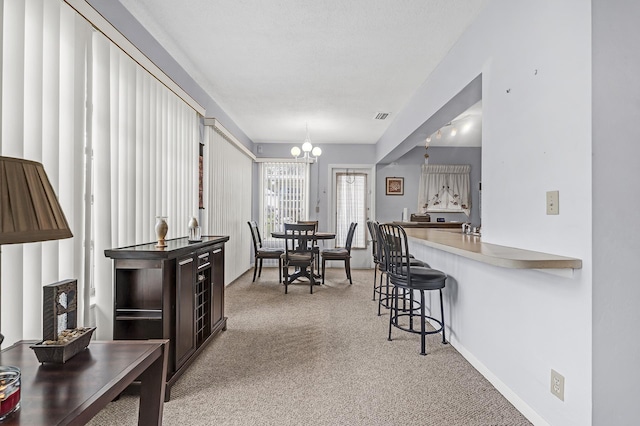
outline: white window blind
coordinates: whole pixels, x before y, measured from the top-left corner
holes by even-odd
[[[67,278],[78,279],[80,318],[85,318],[90,285],[96,285],[97,338],[110,339],[112,326],[112,262],[103,255],[105,248],[154,241],[155,215],[168,215],[169,239],[186,235],[188,219],[197,213],[198,116],[195,111],[121,51],[67,5],[58,0],[0,0],[2,25],[0,29],[2,101],[0,116],[2,123],[1,154],[42,162],[56,192],[74,235],[73,239],[2,247],[2,330],[6,337],[5,344],[22,339],[39,339],[42,332],[42,286]],[[90,207],[85,201],[86,190],[96,202]],[[85,152],[92,152],[93,162],[85,162]],[[95,283],[88,282],[85,277],[95,277]]]
[[[261,166],[260,190],[261,194],[261,206],[260,231],[266,246],[275,246],[282,244],[271,237],[271,232],[284,230],[284,223],[294,223],[300,220],[308,220],[309,164],[300,162],[263,162]]]
[[[203,224],[204,232],[210,235],[228,235],[232,237],[225,245],[225,284],[234,280],[249,269],[250,265],[251,244],[251,237],[246,223],[251,217],[252,169],[253,161],[243,153],[212,126],[206,125],[205,130],[204,166],[205,170],[204,194],[205,220]]]
[[[336,173],[336,247],[344,247],[349,227],[352,222],[358,223],[355,232],[352,243],[352,248],[366,248],[366,220],[367,216],[366,207],[366,201],[367,175],[363,173],[341,173]]]
[[[197,113],[182,100],[100,33],[94,31],[92,39],[92,79],[91,86],[93,113],[91,118],[93,157],[93,200],[92,216],[94,240],[97,338],[111,339],[113,307],[112,288],[112,261],[104,256],[105,249],[155,241],[154,228],[157,216],[167,216],[168,227],[167,239],[186,236],[189,219],[198,214],[198,184],[199,128]]]
[[[47,0],[6,0],[0,2],[0,46],[2,58],[0,67],[2,102],[0,109],[1,132],[0,151],[2,155],[38,161],[42,163],[53,186],[74,236],[70,239],[40,243],[3,245],[1,257],[2,267],[0,281],[2,285],[1,329],[5,337],[4,346],[21,339],[40,339],[42,335],[42,286],[67,278],[78,278],[79,310],[83,311],[83,183],[83,167],[85,108],[85,55],[91,32],[89,24],[63,3]]]

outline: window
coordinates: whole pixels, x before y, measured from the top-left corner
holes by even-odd
[[[424,164],[422,167],[422,173],[419,188],[418,203],[419,211],[425,212],[462,212],[469,216],[471,208],[470,185],[470,165],[432,165]]]
[[[261,178],[260,182],[261,200],[261,208],[260,231],[265,242],[274,241],[271,237],[271,233],[275,231],[283,231],[283,223],[291,223],[308,219],[309,168],[308,163],[284,162],[266,162],[261,164]]]
[[[352,244],[352,248],[366,248],[366,228],[365,224],[367,219],[366,199],[367,177],[366,173],[351,173],[347,172],[336,172],[336,247],[344,247],[347,234],[349,227],[352,222],[358,223],[353,239]]]
[[[74,235],[73,239],[3,247],[2,263],[13,267],[2,269],[7,281],[24,282],[23,286],[5,286],[2,292],[2,315],[12,320],[3,322],[7,342],[38,337],[42,330],[41,316],[32,314],[41,311],[42,285],[70,277],[78,277],[79,309],[85,325],[94,324],[89,315],[90,298],[95,292],[97,338],[110,339],[113,309],[112,290],[112,261],[104,256],[103,249],[154,240],[154,216],[169,215],[169,238],[182,236],[189,218],[197,212],[197,179],[199,120],[198,111],[177,88],[170,89],[136,62],[68,5],[58,1],[0,1],[3,24],[0,28],[0,73],[2,89],[0,153],[43,162]]]
[[[2,280],[5,284],[2,289],[2,331],[6,337],[5,345],[21,339],[34,339],[42,336],[42,285],[71,277],[78,277],[79,309],[85,310],[83,249],[84,229],[84,161],[85,110],[84,106],[86,49],[91,37],[90,25],[65,4],[57,1],[0,1],[0,14],[2,21],[0,28],[0,74],[2,97],[0,109],[0,152],[4,156],[23,158],[42,162],[75,238],[26,244],[11,244],[2,247]]]

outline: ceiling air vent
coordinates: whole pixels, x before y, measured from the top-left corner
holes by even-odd
[[[391,114],[389,113],[379,112],[375,115],[374,119],[377,120],[384,120]]]

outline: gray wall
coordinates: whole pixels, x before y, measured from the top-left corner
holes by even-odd
[[[638,69],[640,65],[637,42],[640,37],[640,3],[621,0],[592,0],[593,66],[592,178],[593,190],[593,314],[593,425],[626,425],[637,424],[640,414],[640,369],[637,364],[640,359],[640,340],[637,326],[640,321],[638,271],[636,264],[640,253],[638,212],[640,208],[640,174],[637,162],[640,155],[640,128],[635,124],[640,116]]]
[[[330,165],[375,165],[375,145],[351,144],[331,145],[313,144],[319,146],[323,151],[317,163],[311,165],[310,188],[310,210],[309,219],[313,220],[317,219],[321,230],[327,230],[329,205],[328,194],[328,185],[330,185]],[[293,159],[290,154],[291,144],[269,143],[255,145],[254,152],[258,158],[264,158]],[[257,195],[253,197],[254,202],[252,208],[253,220],[259,220],[259,206],[256,200],[259,193],[259,165],[255,163],[253,177],[253,193]],[[316,212],[316,205],[320,212]]]
[[[421,171],[421,166],[424,162],[424,148],[418,146],[391,164],[380,164],[376,166],[376,192],[375,219],[381,222],[401,220],[402,209],[406,207],[411,212],[415,213],[417,209],[418,188]],[[310,219],[317,219],[323,224],[328,224],[328,187],[330,183],[329,166],[337,164],[364,165],[375,165],[375,145],[346,144],[323,146],[319,144],[323,151],[318,163],[312,165],[310,184]],[[429,164],[471,164],[472,207],[471,222],[475,225],[480,225],[480,207],[478,191],[474,190],[481,178],[481,148],[464,147],[460,148],[433,147],[429,149]],[[285,144],[264,143],[255,146],[254,152],[258,158],[291,158],[289,151],[293,145]],[[396,177],[404,177],[404,196],[385,196],[385,180],[387,176]],[[440,213],[431,215],[433,222],[438,217],[444,217],[446,221],[469,221],[468,217],[462,213]],[[253,194],[259,194],[259,165],[255,163],[253,177]],[[253,220],[259,220],[259,207],[257,201],[252,208]],[[320,211],[316,213],[315,209],[318,199]]]
[[[416,147],[391,164],[381,164],[377,166],[376,181],[376,220],[381,222],[401,220],[402,210],[406,207],[410,213],[417,213],[418,188],[421,172],[421,167],[424,163],[425,148],[421,147]],[[464,213],[430,213],[431,220],[435,222],[437,217],[441,217],[448,221],[457,221],[466,222],[470,221],[474,225],[481,225],[479,194],[477,190],[481,175],[481,148],[463,147],[429,147],[429,164],[471,164],[471,170],[470,176],[472,195],[472,207],[471,216],[467,217]],[[385,177],[404,177],[404,196],[385,196]]]

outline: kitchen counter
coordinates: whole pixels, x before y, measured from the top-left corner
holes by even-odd
[[[583,263],[580,259],[521,249],[482,242],[480,236],[468,235],[464,234],[460,231],[450,229],[444,230],[429,228],[406,228],[405,232],[409,238],[418,243],[474,260],[500,267],[519,269],[580,269]]]

